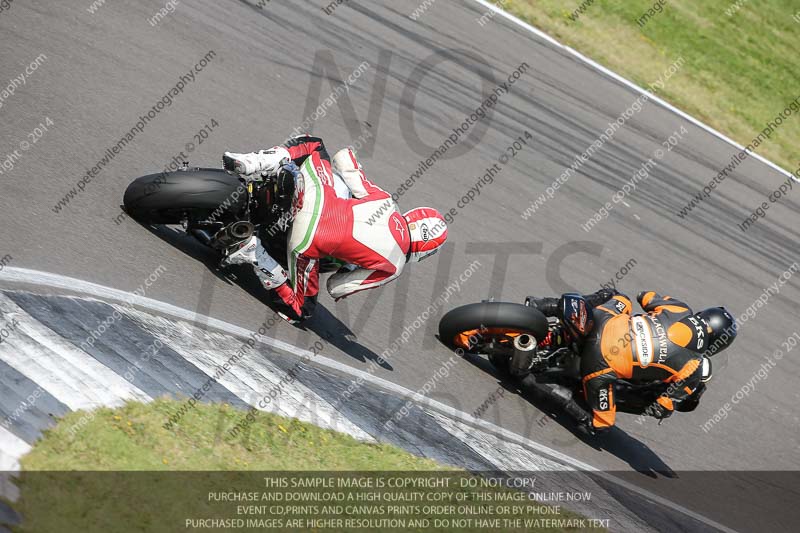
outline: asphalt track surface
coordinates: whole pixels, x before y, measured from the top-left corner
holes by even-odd
[[[0,107],[0,160],[4,160],[47,117],[54,124],[2,174],[0,256],[10,254],[14,266],[39,269],[133,292],[162,264],[167,270],[147,291],[147,296],[255,330],[270,315],[245,272],[235,284],[214,273],[212,258],[197,244],[166,231],[152,232],[128,219],[115,224],[123,191],[132,178],[161,170],[213,118],[220,124],[188,157],[193,166],[218,166],[223,150],[245,151],[279,143],[364,60],[371,66],[311,128],[334,150],[370,131],[375,144],[358,152],[369,176],[386,189],[394,191],[477,106],[524,61],[530,66],[486,118],[472,127],[472,137],[435,164],[399,201],[403,209],[428,204],[445,211],[457,202],[524,131],[533,138],[453,221],[447,252],[418,265],[393,285],[336,303],[323,293],[321,307],[306,332],[281,323],[271,335],[306,349],[324,334],[333,335],[322,354],[363,370],[475,259],[482,265],[375,375],[417,391],[451,354],[433,338],[437,319],[445,309],[489,297],[519,302],[526,294],[548,295],[569,289],[594,290],[632,258],[638,261],[617,287],[631,295],[648,288],[684,299],[695,308],[724,304],[739,317],[797,258],[797,202],[791,192],[745,233],[735,226],[786,179],[762,163],[748,159],[684,220],[675,215],[730,160],[735,148],[652,103],[647,104],[528,221],[520,215],[639,95],[498,16],[479,26],[483,8],[473,3],[436,2],[417,22],[407,17],[419,4],[414,1],[348,2],[327,16],[320,2],[267,3],[263,10],[245,1],[183,3],[154,28],[147,21],[164,3],[151,1],[130,4],[108,3],[91,15],[85,3],[17,2],[0,15],[1,79],[16,77],[41,53],[48,59]],[[672,417],[662,425],[620,414],[616,431],[601,440],[585,441],[516,394],[504,394],[482,417],[604,470],[643,472],[625,477],[668,497],[681,482],[671,471],[799,470],[797,352],[789,352],[708,432],[699,427],[748,383],[771,354],[797,329],[797,280],[793,277],[742,327],[736,344],[717,364],[714,381],[696,413]],[[159,99],[211,49],[216,55],[196,78],[58,214],[52,208]],[[460,362],[429,396],[471,413],[498,389],[498,382],[481,363]],[[580,226],[682,125],[688,132],[626,200],[587,234]],[[334,58],[340,77],[327,70],[321,85],[315,58]],[[504,270],[496,252],[514,250]],[[679,73],[667,83],[681,83]]]

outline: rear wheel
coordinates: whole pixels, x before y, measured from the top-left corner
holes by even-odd
[[[546,317],[537,309],[520,304],[500,302],[483,302],[464,306],[451,310],[442,317],[439,324],[440,340],[453,349],[460,348],[467,352],[485,353],[497,350],[511,350],[514,337],[524,334],[532,335],[537,342],[545,338],[548,331],[548,322]]]
[[[220,222],[236,218],[236,214],[244,210],[247,204],[248,194],[247,190],[238,177],[218,169],[196,169],[184,171],[178,171],[144,176],[133,181],[125,191],[123,201],[127,213],[140,222],[155,224],[179,224],[185,216],[196,221],[210,218]]]

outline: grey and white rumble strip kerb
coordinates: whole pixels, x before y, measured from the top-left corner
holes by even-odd
[[[0,311],[6,319],[18,321],[18,327],[0,345],[0,470],[18,471],[20,459],[55,418],[71,410],[120,405],[127,400],[148,401],[162,395],[191,397],[197,390],[204,390],[201,401],[224,402],[243,408],[251,407],[295,418],[351,435],[363,441],[392,443],[421,456],[474,471],[536,472],[537,491],[591,493],[591,497],[558,503],[594,519],[612,519],[611,528],[616,531],[658,531],[674,520],[690,525],[689,529],[731,530],[704,517],[553,450],[392,383],[318,355],[311,360],[310,352],[268,337],[259,336],[253,350],[240,352],[251,331],[141,296],[74,279],[18,268],[0,271]],[[89,346],[85,341],[94,327],[112,315],[116,320]],[[14,501],[16,488],[5,479],[0,484],[0,496]],[[408,413],[388,430],[383,423],[391,414],[405,407]],[[357,379],[361,384],[344,404],[333,404]],[[218,368],[236,354],[238,363],[222,374]],[[280,383],[280,393],[264,403],[264,394]],[[644,505],[660,520],[641,520]],[[296,379],[285,379],[290,370]],[[201,320],[205,329],[194,323]]]

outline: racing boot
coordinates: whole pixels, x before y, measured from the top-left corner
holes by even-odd
[[[543,383],[537,382],[534,376],[530,375],[525,377],[522,381],[525,390],[529,391],[536,400],[546,402],[554,407],[559,409],[576,421],[579,427],[588,432],[594,435],[594,432],[591,421],[591,415],[576,402],[573,398],[572,392],[568,388],[552,383]]]
[[[270,149],[247,153],[239,153],[225,152],[223,155],[223,165],[226,170],[247,176],[260,172],[264,175],[275,175],[281,167],[284,161],[291,158],[289,152],[285,147],[277,146]]]
[[[567,388],[557,384],[541,382],[537,381],[534,375],[530,374],[521,380],[521,384],[525,390],[531,393],[535,400],[549,403],[553,406],[562,409],[569,403],[573,401],[571,391]]]
[[[220,264],[221,267],[226,267],[231,265],[248,264],[257,264],[256,251],[260,243],[256,236],[251,236],[249,239],[238,244],[227,251]]]
[[[564,412],[576,421],[580,427],[584,428],[592,434],[595,433],[591,420],[591,415],[573,400],[571,398],[563,407]]]

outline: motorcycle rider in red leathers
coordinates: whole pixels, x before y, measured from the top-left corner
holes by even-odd
[[[310,316],[310,306],[303,307],[307,300],[315,298],[319,290],[319,264],[321,259],[331,256],[347,264],[327,280],[327,291],[337,300],[361,291],[382,286],[397,278],[407,263],[421,261],[437,252],[447,239],[447,226],[441,214],[433,208],[421,207],[401,214],[391,195],[367,179],[351,148],[341,149],[331,160],[320,137],[302,136],[267,150],[243,154],[226,152],[222,158],[225,169],[247,176],[260,173],[266,176],[287,170],[294,174],[292,212],[294,216],[288,236],[287,253],[288,273],[270,254],[255,235],[225,259],[226,264],[252,263],[265,288],[274,290],[287,309],[282,316],[291,323],[296,323]],[[353,196],[345,199],[337,195],[334,172],[338,174]]]

